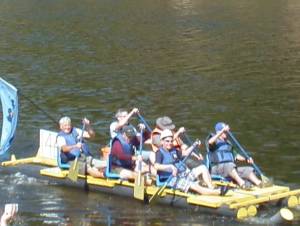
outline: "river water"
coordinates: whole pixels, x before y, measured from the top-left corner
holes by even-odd
[[[38,146],[38,133],[40,128],[57,130],[57,126],[51,118],[57,120],[63,115],[70,115],[75,125],[80,126],[80,119],[85,116],[91,120],[98,136],[90,143],[94,153],[109,140],[108,128],[116,110],[121,107],[129,109],[137,106],[146,120],[154,127],[156,117],[170,115],[177,127],[184,126],[190,137],[204,139],[218,121],[224,121],[229,124],[235,135],[249,152],[266,175],[273,177],[275,182],[300,188],[298,164],[300,160],[299,150],[300,106],[300,0],[254,0],[250,1],[242,0],[168,0],[164,1],[126,0],[81,1],[71,0],[0,0],[0,76],[16,86],[20,92],[20,117],[15,141],[11,151],[19,157],[31,156],[36,153]],[[146,206],[128,199],[92,192],[87,194],[80,190],[70,189],[59,186],[49,186],[47,182],[27,177],[21,173],[14,174],[2,173],[0,177],[1,188],[1,204],[10,201],[18,201],[20,210],[18,225],[244,225],[226,218],[216,217],[170,208]],[[46,114],[30,103],[29,99],[44,110]]]

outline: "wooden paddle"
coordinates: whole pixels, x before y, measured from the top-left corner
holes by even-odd
[[[77,181],[78,177],[79,166],[78,161],[78,155],[72,163],[69,170],[68,177],[71,180],[75,182]],[[84,130],[85,130],[85,123],[83,123],[82,131],[81,136],[79,142],[82,143]],[[79,150],[82,152],[82,149]]]
[[[136,176],[135,177],[134,194],[134,198],[141,200],[144,200],[145,189],[144,186],[144,177],[142,174],[142,160],[138,160],[138,172]],[[138,154],[141,158],[142,154],[143,136],[143,131],[141,128],[140,133],[140,141],[139,154]]]
[[[230,131],[227,131],[227,133],[231,139],[239,149],[242,153],[242,155],[248,159],[249,157],[250,159],[250,157],[246,151],[240,144],[234,136]],[[257,165],[253,162],[252,165],[261,178],[264,184],[269,184],[271,183],[270,179],[263,175],[262,171],[261,171]]]
[[[162,186],[158,189],[156,191],[151,197],[149,200],[149,204],[154,203],[157,199],[163,192],[166,187],[173,177],[173,175],[171,174],[166,181],[163,186]],[[193,148],[187,156],[179,163],[184,164],[185,164],[186,160],[190,157],[193,152],[195,148],[194,146]]]

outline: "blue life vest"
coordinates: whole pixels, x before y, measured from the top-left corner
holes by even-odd
[[[124,154],[132,156],[134,155],[134,149],[132,144],[126,142],[121,133],[117,133],[119,134],[112,140],[112,144],[111,147],[113,147],[114,142],[117,140],[121,143],[122,147],[122,152],[123,150]],[[125,168],[130,169],[132,169],[133,165],[131,160],[121,160],[116,157],[118,156],[112,155],[112,164],[115,165]]]
[[[66,145],[76,145],[79,141],[78,137],[79,135],[76,129],[73,127],[70,133],[67,134],[62,131],[61,130],[58,134],[58,136],[63,136],[66,142]],[[80,149],[79,148],[75,148],[71,150],[67,156],[68,159],[71,160],[75,159],[75,157],[79,157],[81,153]],[[88,156],[91,155],[89,151],[89,150],[88,146],[84,143],[83,142],[82,149],[83,153]]]
[[[218,139],[216,142],[216,144],[215,149],[210,152],[210,160],[212,164],[217,164],[229,162],[234,162],[234,156],[232,150],[232,145],[226,141],[225,141]]]
[[[162,162],[159,163],[165,165],[171,164],[176,166],[179,172],[185,171],[186,167],[185,168],[185,164],[180,162],[180,157],[178,154],[178,150],[174,148],[169,151],[166,150],[161,147],[159,150],[162,155]],[[162,180],[166,179],[172,174],[171,172],[159,171],[158,172],[161,181]]]

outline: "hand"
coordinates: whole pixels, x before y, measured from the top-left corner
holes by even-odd
[[[78,142],[75,146],[77,147],[75,148],[82,149],[83,144],[80,142]]]
[[[177,168],[173,165],[172,166],[172,174],[174,177],[177,176],[177,172],[178,172]]]
[[[222,128],[222,132],[228,132],[230,129],[229,125],[225,125],[223,129]]]
[[[146,127],[143,123],[139,123],[138,126],[139,129],[143,131],[144,131]]]
[[[201,153],[199,153],[199,159],[197,160],[201,160],[199,161],[203,160],[203,157]]]
[[[180,127],[177,132],[179,134],[181,134],[187,131],[185,129],[184,127]]]
[[[131,112],[133,113],[131,114],[135,114],[139,113],[139,112],[138,108],[133,108]]]
[[[136,161],[139,162],[139,161],[143,161],[142,156],[141,155],[137,155],[136,157]]]
[[[199,146],[200,148],[201,144],[201,140],[200,139],[196,139],[196,140],[193,144],[194,148],[195,147]]]
[[[199,153],[200,154],[192,153],[193,156],[199,161],[203,160],[203,156]]]
[[[246,158],[246,162],[250,164],[253,164],[254,162],[251,156],[250,158]]]
[[[82,121],[82,123],[86,125],[90,125],[90,122],[87,118],[83,118]]]

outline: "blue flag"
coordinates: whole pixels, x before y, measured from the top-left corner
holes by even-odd
[[[17,124],[18,116],[18,102],[17,89],[13,86],[4,80],[0,77],[0,95],[2,107],[3,117],[2,129],[0,147],[0,155],[4,154],[10,147],[12,143],[14,136]]]

